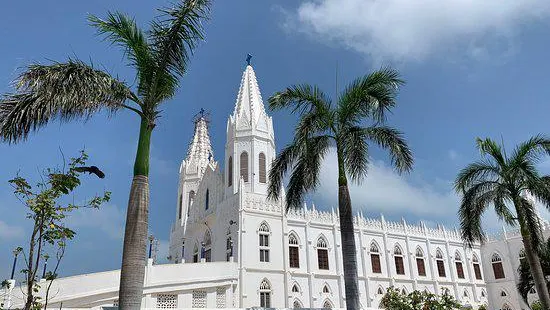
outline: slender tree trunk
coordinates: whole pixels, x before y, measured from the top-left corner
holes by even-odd
[[[119,309],[126,310],[132,310],[139,309],[141,305],[146,259],[148,224],[149,190],[148,175],[150,142],[153,126],[149,124],[144,117],[141,122],[138,146],[134,168],[134,177],[132,182],[128,205],[127,216],[125,230],[123,252],[119,294]]]
[[[349,310],[356,310],[360,309],[358,285],[357,266],[357,258],[356,251],[354,230],[352,208],[343,161],[341,154],[338,151],[339,178],[338,181],[339,189],[338,194],[340,229],[342,245],[342,251],[344,274],[345,287],[346,307]]]
[[[550,310],[550,295],[547,288],[546,283],[539,256],[537,252],[533,247],[530,234],[524,226],[520,224],[521,228],[522,237],[526,256],[530,267],[530,271],[533,277],[537,293],[539,297],[540,302],[542,303],[543,309]]]

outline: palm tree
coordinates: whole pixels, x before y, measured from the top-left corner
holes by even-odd
[[[529,293],[535,286],[535,285],[529,264],[525,259],[520,259],[520,265],[518,269],[519,277],[519,281],[517,285],[517,288],[525,302],[527,303],[528,299],[527,298]],[[546,242],[543,249],[539,255],[540,260],[543,273],[545,277],[550,277],[550,237]],[[550,281],[546,281],[546,286],[549,292],[550,290]]]
[[[15,143],[26,139],[31,131],[35,131],[57,118],[64,122],[77,118],[87,118],[103,110],[113,113],[123,109],[136,113],[140,119],[140,130],[126,220],[119,295],[120,309],[138,309],[141,303],[146,257],[146,242],[148,226],[149,185],[148,181],[151,135],[161,111],[160,105],[174,96],[181,78],[187,70],[191,54],[197,45],[204,37],[202,21],[209,17],[210,0],[180,0],[168,8],[159,9],[160,15],[151,22],[150,29],[146,32],[139,28],[134,19],[120,12],[110,12],[105,20],[91,15],[89,21],[105,39],[122,48],[130,64],[136,71],[136,87],[131,87],[116,77],[79,60],[71,59],[65,62],[57,62],[50,64],[32,64],[17,78],[15,91],[0,98],[0,139],[9,143]]]
[[[550,206],[550,176],[541,176],[535,166],[542,156],[550,154],[550,139],[537,135],[517,146],[509,158],[502,146],[490,139],[477,139],[477,147],[482,155],[482,159],[469,165],[460,171],[455,181],[455,190],[463,196],[459,211],[462,237],[467,244],[471,246],[473,242],[485,240],[485,234],[481,226],[482,214],[492,205],[498,217],[506,223],[513,226],[519,225],[527,260],[533,275],[533,279],[541,302],[544,309],[550,309],[550,300],[539,258],[543,242],[541,224],[532,197],[548,207]]]
[[[271,110],[291,108],[293,113],[298,113],[300,118],[295,130],[295,136],[292,142],[283,149],[274,162],[269,175],[270,181],[268,192],[270,199],[278,200],[282,189],[283,178],[287,171],[292,169],[286,196],[286,208],[299,208],[306,193],[315,190],[319,184],[319,173],[322,161],[332,147],[336,150],[338,166],[338,199],[343,261],[347,309],[359,309],[359,295],[357,277],[356,253],[351,200],[348,188],[348,176],[355,182],[359,183],[365,179],[369,164],[369,142],[373,142],[390,152],[392,163],[400,173],[411,169],[413,161],[411,152],[401,133],[395,129],[384,125],[387,112],[395,106],[398,87],[404,83],[400,78],[398,72],[389,68],[385,68],[359,78],[350,84],[338,97],[335,104],[316,86],[306,85],[295,85],[273,95],[269,100]]]

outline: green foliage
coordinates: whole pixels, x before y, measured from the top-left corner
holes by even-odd
[[[542,305],[540,301],[536,301],[531,304],[531,310],[544,310]]]
[[[498,217],[509,225],[515,226],[519,224],[522,230],[522,236],[529,236],[533,248],[538,249],[543,243],[540,225],[534,205],[526,197],[530,195],[543,204],[550,208],[550,176],[541,176],[535,167],[545,155],[550,154],[550,139],[542,136],[537,135],[517,146],[509,156],[501,145],[489,138],[476,140],[477,147],[483,159],[469,165],[460,171],[455,181],[455,189],[462,197],[459,213],[461,224],[462,237],[468,244],[485,239],[485,233],[481,225],[481,219],[483,212],[492,205]]]
[[[338,157],[339,185],[347,185],[348,175],[355,182],[360,183],[366,178],[369,164],[369,142],[389,151],[393,166],[400,172],[406,172],[412,168],[413,156],[401,132],[391,127],[385,125],[386,115],[396,104],[396,99],[399,88],[403,83],[397,71],[390,68],[383,68],[364,76],[351,83],[336,99],[336,104],[316,86],[305,84],[291,86],[269,98],[269,105],[272,110],[287,108],[292,112],[300,115],[293,141],[283,149],[274,162],[270,171],[268,191],[270,198],[278,199],[282,188],[282,181],[287,171],[291,170],[286,197],[287,208],[299,208],[306,193],[315,190],[319,184],[319,169],[325,156],[331,147],[335,147]]]
[[[462,306],[445,290],[444,294],[440,296],[427,292],[414,291],[408,294],[406,294],[392,287],[388,288],[386,293],[381,300],[380,307],[387,310],[445,310],[462,309]]]
[[[67,242],[73,239],[76,232],[66,225],[65,220],[70,213],[81,208],[97,209],[104,203],[110,201],[110,192],[104,192],[80,203],[74,203],[73,193],[81,185],[80,174],[76,168],[85,165],[88,157],[82,150],[77,157],[71,158],[67,166],[62,169],[56,168],[49,168],[42,172],[41,179],[35,186],[31,185],[27,179],[19,175],[9,181],[17,198],[27,207],[27,217],[33,224],[31,235],[27,250],[22,251],[25,261],[25,268],[20,271],[24,274],[27,287],[27,296],[26,309],[43,307],[42,298],[37,295],[40,288],[37,282],[37,276],[41,260],[49,259],[48,250],[55,252],[56,263],[54,269],[46,273],[46,279],[50,280],[48,291],[51,283],[57,276],[57,269],[64,254]],[[45,301],[47,304],[47,292]]]
[[[487,306],[486,305],[482,305],[478,307],[478,310],[487,310]]]

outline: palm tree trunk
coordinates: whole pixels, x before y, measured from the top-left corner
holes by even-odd
[[[338,183],[339,187],[338,196],[341,238],[342,244],[342,251],[344,274],[346,305],[347,310],[356,310],[360,309],[358,285],[357,266],[357,261],[352,210],[351,200],[347,183],[343,160],[341,155],[338,151],[339,178]]]
[[[550,295],[546,286],[546,282],[540,261],[539,256],[536,251],[532,246],[531,237],[525,226],[520,223],[522,236],[525,252],[530,268],[538,295],[543,309],[550,309]]]
[[[144,117],[141,122],[138,146],[134,168],[134,176],[131,187],[128,206],[125,230],[121,273],[119,293],[119,308],[123,310],[132,310],[140,308],[142,299],[144,278],[146,262],[146,256],[148,225],[149,189],[148,177],[150,141],[153,126],[149,125]]]

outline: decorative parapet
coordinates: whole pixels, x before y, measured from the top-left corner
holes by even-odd
[[[267,200],[265,195],[256,194],[250,193],[243,193],[243,208],[248,209],[270,212],[280,213],[282,212],[281,203]]]
[[[423,224],[415,225],[408,224],[404,219],[398,222],[386,221],[382,215],[380,218],[373,218],[365,217],[361,214],[358,214],[353,218],[356,228],[369,231],[384,231],[388,233],[401,234],[410,236],[427,237],[447,240],[452,241],[462,242],[460,231],[456,229],[447,229],[439,224],[436,228],[427,227]],[[339,225],[339,218],[337,212],[322,211],[316,210],[313,204],[309,209],[305,203],[303,208],[289,210],[286,215],[288,219],[306,221],[313,223]]]

